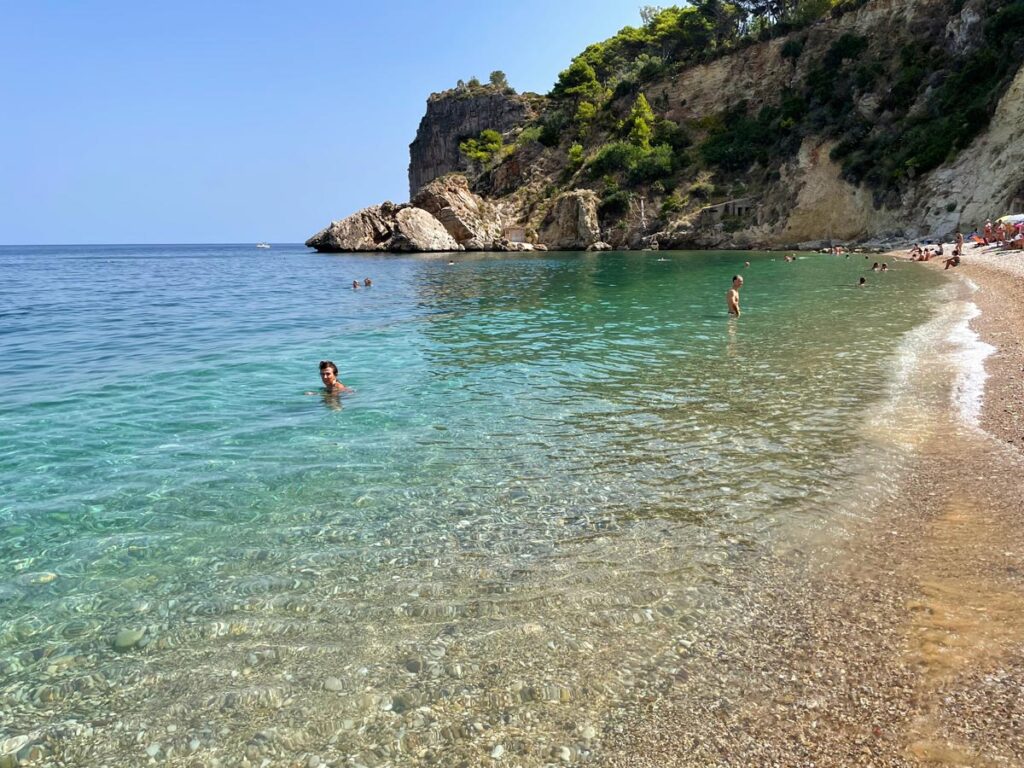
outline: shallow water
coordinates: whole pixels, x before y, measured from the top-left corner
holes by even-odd
[[[951,298],[939,275],[904,263],[877,275],[861,257],[809,256],[788,264],[777,254],[699,253],[566,254],[414,257],[324,256],[297,247],[115,246],[0,250],[0,737],[23,737],[66,759],[133,765],[147,759],[289,763],[309,753],[367,765],[478,761],[489,754],[520,764],[584,760],[600,751],[602,725],[612,710],[631,706],[673,672],[671,656],[694,633],[709,630],[750,561],[795,531],[867,510],[885,483],[850,485],[881,452],[891,468],[913,444],[876,439],[878,431],[905,430],[893,397],[908,353],[907,338]],[[304,394],[318,386],[316,361],[330,358],[354,393],[338,399]],[[724,317],[724,293],[737,270],[746,277],[739,320]],[[143,633],[125,653],[111,646],[124,629]],[[346,286],[367,275],[375,287],[353,291]]]

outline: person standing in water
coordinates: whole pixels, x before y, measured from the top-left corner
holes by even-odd
[[[742,286],[744,282],[743,276],[734,275],[732,282],[732,287],[727,291],[726,298],[728,312],[730,316],[740,317],[740,313],[739,290]]]

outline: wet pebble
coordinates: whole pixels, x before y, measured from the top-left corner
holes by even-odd
[[[335,692],[339,692],[344,689],[344,685],[340,679],[332,676],[327,678],[324,682],[324,688],[329,691]]]
[[[122,629],[115,637],[113,641],[113,650],[120,652],[124,652],[132,649],[142,640],[145,634],[145,630],[131,629]]]

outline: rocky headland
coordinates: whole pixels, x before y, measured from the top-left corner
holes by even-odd
[[[686,45],[659,29],[683,29],[689,10],[661,9],[639,31],[629,28],[577,56],[549,95],[518,94],[507,87],[476,83],[431,95],[410,150],[410,203],[374,205],[333,223],[306,242],[320,251],[415,251],[640,248],[813,248],[834,242],[887,244],[912,239],[943,239],[958,230],[969,232],[987,219],[1024,208],[1024,10],[1020,0],[870,0],[841,3],[816,20],[778,24],[755,41],[750,36]]]

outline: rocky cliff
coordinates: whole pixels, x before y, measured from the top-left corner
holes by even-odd
[[[578,80],[546,97],[523,96],[487,88],[459,89],[432,95],[410,150],[410,205],[431,218],[447,237],[422,234],[437,229],[418,216],[416,237],[399,237],[403,224],[370,208],[331,226],[308,244],[328,250],[440,249],[519,250],[539,245],[562,249],[617,247],[754,247],[948,236],[1024,205],[1024,0],[861,0],[841,12],[765,42],[737,45],[733,53],[636,74],[589,85]],[[484,161],[463,158],[458,145],[487,128],[503,134],[504,144]],[[1003,48],[990,48],[996,29],[1004,40]],[[638,115],[649,135],[631,129]]]
[[[468,171],[469,164],[459,151],[459,142],[464,139],[478,136],[485,128],[503,133],[521,126],[534,115],[530,97],[487,87],[481,87],[472,90],[465,88],[434,94],[428,99],[426,113],[420,123],[414,140],[410,145],[409,186],[411,199],[424,184],[453,171]]]

